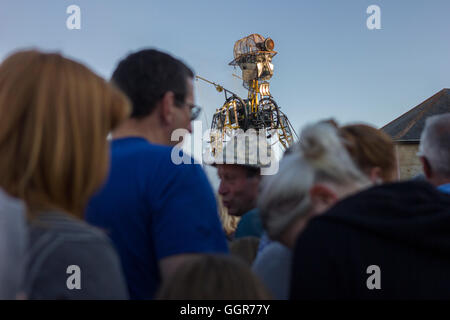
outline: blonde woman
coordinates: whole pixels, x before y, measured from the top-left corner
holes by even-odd
[[[109,131],[127,116],[129,108],[128,101],[122,94],[81,64],[65,58],[59,54],[34,51],[22,51],[9,56],[0,66],[0,165],[0,187],[13,196],[22,199],[26,205],[29,227],[30,245],[28,249],[28,264],[26,270],[25,291],[29,299],[127,299],[127,292],[116,253],[103,233],[81,221],[87,201],[102,183],[108,173],[109,149],[106,138]]]

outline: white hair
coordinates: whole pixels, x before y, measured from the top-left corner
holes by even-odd
[[[301,134],[300,140],[281,161],[279,171],[276,175],[263,177],[258,204],[263,224],[270,238],[277,239],[296,219],[309,213],[311,209],[310,189],[316,182],[326,182],[341,186],[359,185],[364,186],[370,183],[368,178],[357,168],[344,146],[336,129],[328,123],[321,122],[316,124],[305,127]]]
[[[439,175],[446,177],[450,177],[450,113],[443,114],[432,116],[426,119],[424,130],[422,131],[419,148],[419,155],[425,157],[428,161],[432,169]]]

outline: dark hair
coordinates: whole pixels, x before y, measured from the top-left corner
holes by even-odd
[[[114,72],[111,81],[127,95],[132,103],[131,118],[141,118],[151,114],[158,101],[169,91],[173,92],[177,101],[184,102],[187,91],[186,79],[195,77],[193,71],[182,62],[165,53],[152,49],[146,49],[131,54],[121,61]]]
[[[247,176],[249,178],[251,178],[256,177],[261,175],[261,169],[259,167],[245,166],[244,166],[246,170]]]
[[[163,283],[156,297],[159,300],[265,300],[272,298],[265,287],[262,283],[252,271],[251,268],[242,261],[234,257],[216,254],[202,254],[185,263],[176,269],[174,273],[167,281]]]

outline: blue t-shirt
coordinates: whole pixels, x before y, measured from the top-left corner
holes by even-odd
[[[111,165],[108,179],[100,191],[91,200],[86,211],[86,221],[105,230],[112,240],[119,254],[132,299],[153,299],[160,282],[159,260],[169,256],[186,253],[227,253],[228,249],[225,235],[222,229],[217,210],[214,193],[201,166],[197,164],[174,164],[171,159],[172,147],[151,144],[142,138],[131,137],[114,140],[111,144]]]

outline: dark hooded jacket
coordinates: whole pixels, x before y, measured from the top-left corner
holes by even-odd
[[[373,187],[341,201],[324,214],[311,220],[307,227],[297,240],[294,252],[291,289],[291,299],[450,299],[450,196],[438,191],[428,183],[420,181],[401,182]]]

